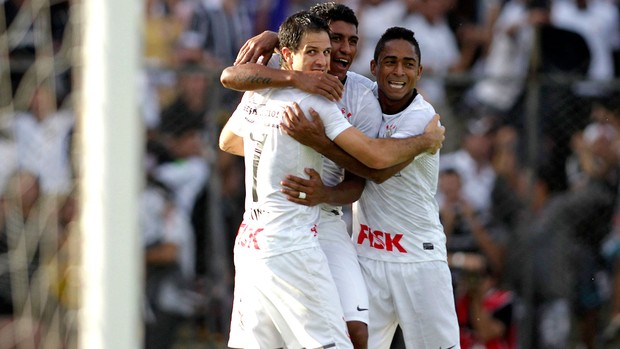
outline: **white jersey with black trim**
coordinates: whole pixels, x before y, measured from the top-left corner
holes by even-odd
[[[244,222],[238,234],[235,249],[251,250],[262,256],[269,256],[317,245],[313,227],[319,221],[320,208],[295,204],[289,201],[282,192],[280,182],[286,175],[291,174],[301,177],[307,177],[303,170],[307,167],[322,169],[322,157],[312,149],[301,144],[282,132],[279,126],[286,106],[296,101],[308,116],[310,106],[321,115],[327,136],[332,140],[351,125],[342,118],[342,114],[335,104],[322,97],[303,92],[293,88],[281,88],[246,92],[229,122],[230,130],[244,139],[245,178],[246,192]]]
[[[382,184],[378,184],[368,181],[360,200],[353,206],[353,239],[359,255],[372,259],[393,262],[415,262],[435,260],[446,260],[446,238],[439,218],[438,207],[435,197],[438,179],[439,153],[434,154],[424,153],[419,155],[405,168]],[[418,94],[405,110],[393,115],[384,114],[379,138],[402,138],[422,134],[426,126],[435,114],[435,109]]]
[[[336,103],[345,119],[352,125],[370,137],[375,138],[377,137],[381,124],[382,114],[379,103],[372,90],[366,87],[373,82],[361,75],[353,72],[347,72],[347,78],[344,85],[344,91],[342,99]],[[332,187],[340,183],[344,177],[344,169],[324,156],[324,165],[322,175],[323,183],[327,186]],[[322,208],[327,211],[336,211],[341,212],[341,206],[336,206],[328,204],[321,204]]]

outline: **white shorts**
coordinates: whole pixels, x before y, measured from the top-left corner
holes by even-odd
[[[389,349],[397,326],[401,326],[406,347],[415,349],[460,348],[459,339],[459,330],[449,267],[445,261],[437,261],[409,263],[385,262],[359,257],[360,262],[367,284],[370,302],[369,306],[370,310],[369,335],[368,348],[379,349]]]
[[[231,329],[228,347],[249,349],[256,348],[353,348],[348,333],[340,305],[336,288],[330,273],[324,253],[318,247],[291,252],[267,258],[251,258],[235,255],[235,284],[233,310],[231,321]]]
[[[322,210],[321,219],[317,229],[320,245],[328,260],[330,270],[338,291],[344,315],[346,321],[360,321],[367,324],[369,319],[368,302],[368,296],[365,283],[358,260],[355,246],[347,231],[346,224],[341,217]]]

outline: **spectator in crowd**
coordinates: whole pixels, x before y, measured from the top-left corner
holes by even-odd
[[[581,342],[588,348],[596,348],[596,318],[603,302],[597,286],[601,269],[599,251],[603,239],[608,233],[616,190],[600,178],[591,178],[581,186],[568,191],[557,191],[553,172],[544,167],[536,175],[532,190],[522,197],[530,202],[521,212],[518,219],[519,223],[512,235],[506,273],[517,293],[526,302],[527,308],[519,326],[525,346],[531,347],[566,348],[571,332],[571,319],[575,319],[579,325],[577,328]]]
[[[359,32],[360,40],[358,46],[358,56],[351,66],[351,70],[368,77],[372,77],[370,62],[373,58],[376,43],[386,28],[399,24],[406,7],[401,0],[360,0],[357,6],[353,8],[359,19]]]
[[[531,57],[533,51],[536,28],[541,25],[549,22],[549,12],[548,5],[534,0],[509,0],[502,8],[493,29],[494,33],[488,55],[485,61],[482,73],[482,78],[474,84],[470,92],[466,97],[468,104],[476,106],[481,106],[495,114],[505,117],[516,105],[523,92],[524,85],[530,65]]]
[[[603,333],[604,339],[607,341],[617,340],[620,333],[620,190],[616,198],[616,204],[612,224],[612,229],[606,238],[602,246],[601,252],[610,269],[611,277],[610,314],[608,322]],[[610,146],[611,151],[616,155],[616,167],[620,162],[620,94],[617,92],[597,102],[594,110],[595,122],[606,122],[614,128],[616,137],[614,142]]]
[[[400,25],[410,29],[416,33],[421,49],[424,54],[424,78],[420,80],[417,87],[420,94],[424,96],[426,100],[433,104],[438,113],[442,116],[442,122],[446,127],[448,134],[443,148],[445,152],[453,150],[457,147],[461,126],[460,118],[456,118],[449,102],[445,82],[446,76],[451,73],[463,72],[469,69],[468,57],[464,54],[463,50],[469,50],[469,42],[459,42],[448,22],[448,14],[454,2],[453,0],[406,0],[407,12]]]
[[[197,62],[218,72],[233,62],[238,51],[245,39],[251,36],[254,32],[253,21],[244,0],[202,0],[195,8],[188,26],[181,35],[177,53],[181,62]]]
[[[454,169],[449,168],[441,171],[439,178],[438,192],[441,193],[442,200],[439,204],[440,208],[440,217],[447,240],[448,259],[453,272],[454,283],[458,282],[460,269],[481,270],[485,265],[496,275],[500,276],[503,269],[508,232],[498,226],[491,223],[483,223],[472,206],[463,196],[460,174]]]
[[[314,0],[259,0],[255,2],[256,9],[252,12],[255,14],[255,25],[254,32],[259,33],[266,31],[277,32],[280,25],[289,15],[308,8],[318,2]]]
[[[460,349],[495,349],[499,348],[512,349],[517,347],[517,328],[514,320],[515,302],[513,292],[500,286],[500,277],[487,266],[483,265],[480,269],[464,270],[465,275],[457,286],[456,295],[457,293],[456,306],[460,330]]]
[[[511,249],[508,250],[505,274],[509,285],[514,290],[520,302],[525,305],[524,313],[517,318],[521,345],[530,348],[566,348],[570,328],[570,284],[567,269],[568,256],[567,249],[568,234],[562,229],[567,223],[558,218],[562,199],[553,188],[553,178],[547,168],[541,168],[536,172],[529,196],[524,193],[519,193],[529,204],[519,212],[518,225],[512,233],[510,243]]]
[[[494,136],[496,128],[495,119],[488,117],[482,117],[469,120],[459,148],[455,151],[443,154],[440,160],[441,169],[451,168],[457,171],[461,177],[463,197],[471,206],[483,224],[491,223],[491,194],[496,178],[496,174],[492,162]],[[443,200],[440,192],[438,198],[439,203]]]
[[[181,123],[194,125],[198,129],[203,129],[206,133],[208,125],[208,114],[211,110],[209,94],[213,89],[210,79],[206,71],[196,64],[186,64],[181,66],[177,74],[177,80],[175,86],[176,95],[170,104],[164,106],[158,124],[160,131],[165,134],[168,130],[172,130]]]
[[[7,189],[0,198],[0,254],[3,268],[0,274],[0,326],[4,333],[0,341],[3,347],[18,347],[23,346],[36,347],[40,344],[42,332],[41,319],[43,312],[41,300],[47,290],[45,282],[36,277],[36,273],[41,271],[42,253],[50,253],[44,249],[51,248],[50,244],[45,244],[41,241],[54,241],[49,234],[55,227],[51,227],[45,224],[47,218],[42,207],[42,190],[38,179],[34,174],[19,170],[12,174],[7,184]],[[25,336],[23,331],[29,334]]]
[[[576,60],[580,55],[587,54],[587,60],[582,58],[583,63],[580,71],[582,79],[562,88],[549,88],[544,98],[550,102],[543,111],[552,110],[547,114],[543,114],[540,120],[545,120],[544,127],[545,133],[553,147],[549,155],[563,163],[571,153],[570,143],[573,134],[583,129],[588,124],[594,99],[604,96],[612,87],[609,83],[614,77],[613,51],[617,48],[619,37],[620,15],[616,7],[608,0],[567,0],[551,2],[550,23],[558,31],[570,32],[580,40],[573,39],[565,44],[569,48],[560,50],[567,53],[558,58],[558,62],[570,62]],[[550,47],[551,43],[543,41],[545,45]],[[553,44],[557,45],[560,40],[556,39]],[[541,46],[544,52],[545,46]]]
[[[506,0],[458,0],[453,2],[453,7],[448,15],[450,24],[457,37],[457,40],[461,46],[463,57],[463,63],[467,64],[467,70],[471,72],[474,76],[478,76],[485,62],[492,39],[493,35],[493,29],[498,16]]]
[[[146,65],[158,69],[169,69],[178,66],[175,55],[175,48],[182,32],[186,28],[189,23],[189,15],[192,13],[194,4],[187,0],[146,0],[145,8],[144,39],[144,56]]]
[[[28,69],[30,69],[37,58],[38,54],[45,50],[52,49],[52,53],[55,54],[68,47],[64,42],[65,29],[69,23],[70,1],[66,0],[56,1],[40,9],[36,14],[40,16],[46,16],[45,24],[38,22],[40,28],[35,28],[35,19],[33,6],[28,0],[7,0],[1,2],[3,17],[3,32],[8,33],[11,38],[8,49],[10,72],[11,90],[14,96]],[[46,40],[36,40],[40,32],[49,33],[51,37],[51,46],[40,45]],[[61,87],[68,89],[70,85]],[[5,27],[9,30],[4,32]]]
[[[173,198],[174,193],[150,177],[146,187],[141,196],[139,221],[145,250],[146,273],[144,319],[146,327],[145,334],[145,349],[168,349],[173,347],[178,337],[178,330],[183,321],[189,319],[196,314],[199,302],[203,301],[193,290],[194,283],[193,246],[190,223],[188,217],[179,210]]]
[[[573,31],[581,35],[587,44],[591,55],[587,76],[590,81],[581,83],[576,86],[576,94],[583,97],[602,96],[607,92],[604,82],[608,82],[615,77],[613,57],[613,52],[619,48],[620,38],[620,15],[617,8],[611,1],[603,0],[568,0],[564,1],[551,1],[550,23],[557,27]]]
[[[193,0],[146,0],[143,34],[143,72],[140,78],[142,98],[141,105],[147,127],[156,128],[159,121],[159,113],[161,108],[167,106],[175,96],[176,89],[176,70],[181,68],[185,64],[177,55],[177,48],[182,32],[189,24],[190,16],[198,2]]]
[[[14,138],[17,146],[17,156],[19,167],[32,173],[39,179],[43,193],[48,194],[68,194],[73,188],[73,182],[70,157],[71,153],[69,148],[76,115],[69,109],[57,109],[57,101],[49,81],[45,81],[34,90],[28,110],[24,112],[18,112],[13,121]]]
[[[175,200],[182,211],[189,217],[195,203],[196,197],[207,181],[210,169],[206,159],[206,149],[203,137],[207,136],[207,129],[206,125],[208,108],[207,100],[208,90],[208,80],[200,69],[195,66],[187,66],[180,72],[179,87],[179,93],[174,102],[162,111],[158,132],[159,137],[154,141],[149,143],[155,156],[154,163],[149,165],[149,171],[155,178],[168,186],[174,193]]]

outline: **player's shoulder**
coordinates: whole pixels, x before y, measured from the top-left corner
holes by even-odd
[[[348,70],[347,75],[347,83],[346,81],[347,86],[352,86],[350,87],[355,88],[366,89],[372,91],[375,83],[372,80],[365,76]]]
[[[371,100],[375,101],[377,100],[376,87],[376,83],[371,80],[365,76],[349,71],[347,74],[347,79],[344,88],[345,98],[351,100],[362,100],[367,102]]]
[[[435,114],[435,110],[433,106],[427,101],[426,101],[422,95],[418,93],[412,102],[407,108],[406,110],[410,112],[414,112],[422,114],[426,114],[430,115],[430,119]]]
[[[310,107],[318,112],[319,114],[328,112],[339,111],[339,109],[336,104],[332,101],[320,95],[314,94],[299,90],[292,89],[296,91],[295,98],[290,99],[290,101],[295,101],[304,109],[306,109],[302,107],[310,108]]]

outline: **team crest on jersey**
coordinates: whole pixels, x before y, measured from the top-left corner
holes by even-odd
[[[347,121],[351,121],[350,120],[352,116],[352,113],[351,112],[347,112],[346,108],[341,108],[341,112]]]
[[[394,124],[386,124],[385,127],[385,134],[384,138],[390,138],[396,131],[396,125]]]

